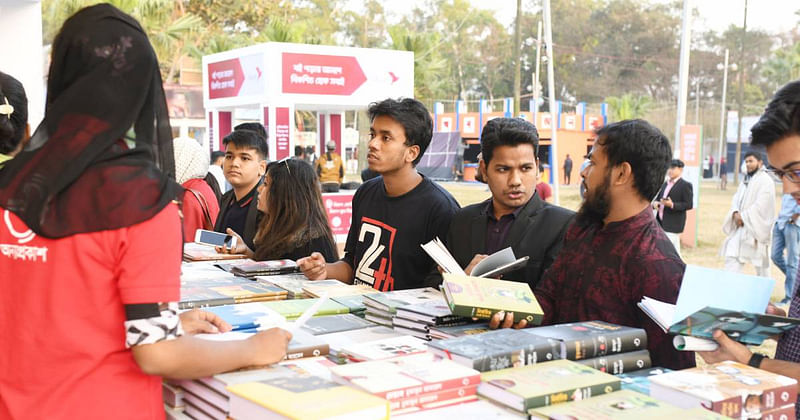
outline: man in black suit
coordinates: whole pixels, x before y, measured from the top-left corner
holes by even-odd
[[[680,255],[680,234],[684,230],[686,219],[686,211],[693,208],[693,188],[691,183],[680,178],[685,164],[680,159],[673,159],[670,164],[668,175],[669,179],[663,184],[657,195],[654,203],[654,207],[657,211],[656,218],[663,228],[676,250]]]
[[[463,208],[453,216],[446,240],[446,245],[456,260],[469,274],[477,263],[488,255],[510,246],[517,257],[528,256],[529,260],[524,268],[505,274],[502,279],[528,283],[533,289],[544,271],[551,265],[562,246],[564,234],[574,215],[572,211],[546,203],[536,193],[536,182],[539,163],[537,157],[539,136],[534,125],[521,119],[511,118],[498,118],[488,121],[482,132],[479,169],[493,196],[486,201]],[[489,325],[508,327],[512,326],[514,316],[510,313],[502,320],[502,314],[496,314]],[[514,327],[526,326],[524,321]]]

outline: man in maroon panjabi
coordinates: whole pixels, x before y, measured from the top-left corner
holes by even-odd
[[[695,366],[695,353],[675,350],[669,336],[637,307],[637,303],[645,296],[671,303],[676,302],[685,266],[653,215],[649,205],[662,183],[672,155],[668,140],[659,130],[643,120],[629,120],[608,125],[598,130],[595,145],[590,155],[590,163],[581,174],[586,191],[585,199],[573,224],[567,232],[562,250],[535,290],[535,294],[544,311],[544,325],[571,322],[598,320],[645,329],[648,337],[648,347],[653,365],[675,369]]]

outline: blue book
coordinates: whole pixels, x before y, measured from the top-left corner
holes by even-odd
[[[233,326],[233,331],[248,332],[253,332],[259,329],[267,329],[281,324],[285,322],[285,318],[278,313],[259,302],[253,302],[231,305],[227,305],[205,308],[205,310],[214,313]]]

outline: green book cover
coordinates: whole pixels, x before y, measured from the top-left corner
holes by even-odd
[[[482,373],[482,382],[478,389],[479,394],[496,402],[507,406],[519,412],[525,412],[529,409],[583,399],[620,390],[620,379],[613,376],[568,360],[557,360],[548,362]]]
[[[348,307],[351,313],[356,313],[363,312],[367,309],[363,302],[363,295],[352,295],[350,296],[339,296],[333,297],[330,299],[347,307]]]
[[[683,409],[640,393],[628,390],[620,391],[583,400],[533,409],[529,413],[532,419],[567,419],[571,418],[601,420],[611,419],[628,420],[637,420],[657,417],[670,418],[682,418]]]
[[[444,273],[442,287],[448,304],[453,314],[468,317],[473,317],[481,319],[489,319],[496,313],[502,311],[514,313],[514,323],[524,319],[530,324],[538,325],[542,322],[543,312],[530,287],[527,283],[466,276]]]
[[[269,302],[262,303],[269,308],[274,310],[285,317],[289,321],[297,318],[307,309],[315,303],[318,299],[298,299]],[[348,308],[331,300],[327,300],[321,306],[315,316],[319,316],[339,314],[344,314],[349,312]]]

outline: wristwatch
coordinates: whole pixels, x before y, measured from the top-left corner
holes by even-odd
[[[767,356],[763,354],[759,353],[753,353],[747,364],[752,367],[756,368],[760,368],[761,362],[762,364],[763,359],[767,358]]]

